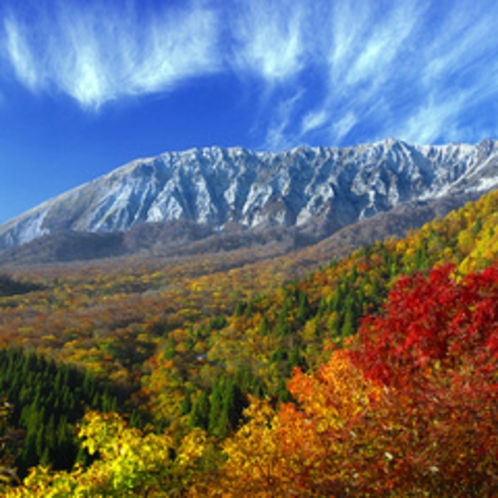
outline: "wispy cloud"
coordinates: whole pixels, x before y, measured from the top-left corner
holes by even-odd
[[[275,151],[292,147],[299,141],[293,126],[291,125],[294,119],[296,112],[296,108],[303,96],[303,91],[298,91],[294,94],[281,100],[273,111],[267,127],[265,141],[261,146],[265,149]]]
[[[28,16],[15,5],[2,11],[3,26],[0,30],[0,56],[21,83],[34,92],[57,92],[68,95],[85,108],[97,109],[105,103],[125,97],[172,90],[189,78],[220,73],[237,76],[243,84],[259,88],[254,106],[259,108],[258,125],[265,137],[265,146],[273,148],[305,142],[338,145],[385,136],[395,136],[412,141],[423,142],[459,139],[468,135],[469,115],[474,119],[474,133],[498,133],[498,126],[485,122],[483,109],[498,98],[498,31],[495,26],[498,5],[492,0],[395,1],[330,0],[221,0],[153,3],[148,1],[129,0],[123,9],[104,7],[105,2],[54,2],[51,10],[34,2]]]
[[[9,58],[13,65],[18,78],[29,88],[33,90],[38,86],[39,78],[36,69],[34,58],[25,36],[24,30],[11,18],[5,19],[6,43],[6,51]]]
[[[70,95],[84,107],[97,108],[107,101],[130,95],[143,94],[166,90],[183,79],[219,70],[220,63],[216,47],[218,18],[211,10],[200,6],[158,10],[138,13],[133,3],[128,3],[124,10],[104,8],[100,4],[92,3],[77,7],[61,2],[55,10],[49,11],[34,6],[31,18],[37,20],[34,24],[19,15],[15,9],[11,9],[4,18],[4,57],[10,62],[18,79],[33,91],[58,91]]]
[[[403,75],[410,80],[408,73],[412,73],[411,60],[416,49],[415,36],[418,25],[423,17],[425,9],[423,3],[403,2],[388,5],[351,1],[353,2],[338,2],[323,16],[316,20],[316,29],[328,29],[331,36],[327,39],[333,41],[320,47],[325,70],[328,90],[323,99],[316,103],[312,115],[321,117],[310,121],[309,115],[305,115],[301,124],[303,136],[317,128],[323,128],[334,143],[342,143],[357,123],[368,119],[375,120],[373,109],[386,110],[386,100],[396,107],[397,97],[405,92],[407,82],[401,81],[401,89],[394,90]]]
[[[350,111],[347,114],[341,117],[335,122],[333,124],[331,128],[332,134],[333,136],[338,138],[339,142],[341,140],[350,133],[354,126],[358,123],[358,119],[354,112]]]
[[[263,78],[270,84],[291,78],[300,72],[305,67],[305,46],[303,42],[303,28],[306,15],[302,4],[291,1],[270,2],[263,0],[256,0],[249,2],[240,2],[232,23],[233,50],[229,52],[236,71],[250,71]]]
[[[485,1],[476,5],[470,2],[388,2],[370,3],[353,1],[336,3],[316,24],[315,31],[330,29],[332,44],[320,47],[327,72],[328,93],[315,103],[312,111],[302,115],[300,126],[303,141],[311,137],[322,137],[335,144],[370,139],[381,136],[395,136],[417,142],[445,141],[468,136],[468,122],[471,115],[475,122],[474,128],[484,133],[498,133],[498,126],[491,127],[480,122],[485,112],[475,112],[479,107],[483,108],[498,97],[498,90],[495,83],[498,75],[498,34],[493,20],[498,8],[494,3]]]
[[[302,119],[301,128],[300,133],[304,135],[311,131],[321,127],[331,121],[329,114],[326,109],[321,109],[317,111],[311,111],[304,115]]]

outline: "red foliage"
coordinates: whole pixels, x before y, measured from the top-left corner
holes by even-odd
[[[358,346],[350,353],[353,360],[371,379],[399,388],[432,375],[435,369],[456,372],[463,367],[472,369],[474,373],[494,372],[498,355],[498,268],[492,267],[480,273],[467,276],[459,282],[452,278],[454,267],[447,265],[432,270],[428,279],[419,274],[412,277],[404,276],[398,281],[381,313],[366,317],[360,326]]]
[[[242,429],[235,439],[234,447],[227,446],[230,459],[226,469],[233,495],[244,493],[249,483],[257,490],[278,486],[277,496],[430,496],[447,497],[498,496],[498,347],[498,268],[493,268],[459,279],[452,278],[454,267],[444,266],[433,270],[427,278],[420,274],[399,279],[381,313],[366,318],[351,349],[338,349],[333,352],[328,363],[309,375],[296,370],[288,386],[295,402],[283,405],[276,414]],[[248,470],[258,466],[266,472],[253,475]],[[271,496],[265,490],[258,496]]]
[[[423,481],[434,496],[494,496],[498,488],[498,432],[496,426],[498,411],[498,269],[494,267],[458,280],[452,278],[453,267],[445,266],[432,270],[428,278],[419,275],[401,278],[391,293],[382,313],[368,317],[362,322],[356,348],[349,352],[354,363],[371,380],[383,386],[392,404],[392,409],[385,415],[385,425],[391,428],[386,434],[393,439],[393,473],[398,491],[403,482]]]

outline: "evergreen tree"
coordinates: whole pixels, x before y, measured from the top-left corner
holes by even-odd
[[[34,353],[25,354],[22,350],[2,349],[0,353],[0,397],[6,397],[13,407],[10,419],[14,427],[24,430],[26,434],[25,438],[15,457],[20,477],[24,476],[28,468],[36,465],[41,462],[59,469],[70,469],[78,453],[78,444],[75,438],[75,424],[81,419],[88,408],[115,411],[118,399],[104,387],[100,386],[89,373],[84,374],[75,368],[64,365],[58,365],[54,362]]]
[[[190,427],[199,427],[205,430],[209,430],[210,414],[210,404],[208,395],[205,391],[201,391],[201,392],[193,404],[192,409],[190,413],[189,422]]]

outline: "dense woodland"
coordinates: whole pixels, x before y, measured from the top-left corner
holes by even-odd
[[[255,256],[247,249],[206,256],[163,259],[126,258],[90,263],[10,269],[0,282],[0,396],[5,402],[0,412],[2,479],[4,496],[494,496],[498,494],[498,392],[497,387],[498,319],[498,193],[491,193],[442,219],[436,219],[401,240],[386,240],[358,250],[342,260],[316,246],[278,257]]]

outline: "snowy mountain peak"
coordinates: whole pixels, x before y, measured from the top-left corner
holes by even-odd
[[[101,177],[46,202],[0,227],[0,248],[15,246],[47,234],[62,230],[89,232],[126,231],[139,224],[175,220],[185,220],[208,225],[219,231],[229,222],[251,229],[270,225],[305,226],[311,223],[320,224],[329,233],[354,222],[411,200],[435,198],[449,193],[491,189],[498,184],[498,143],[487,138],[477,145],[453,144],[441,146],[417,146],[389,138],[378,142],[343,148],[312,148],[303,146],[277,153],[251,151],[240,147],[225,149],[217,147],[196,148],[181,152],[168,152],[152,158],[135,160]]]

